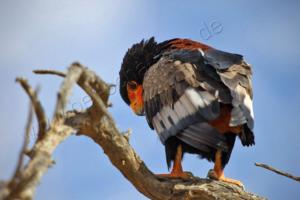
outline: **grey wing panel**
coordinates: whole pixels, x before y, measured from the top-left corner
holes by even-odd
[[[169,105],[163,106],[160,111],[157,112],[155,116],[153,116],[152,123],[159,136],[162,143],[163,143],[170,137],[176,135],[187,127],[195,123],[200,122],[206,122],[215,119],[219,114],[219,104],[216,98],[207,92],[205,91],[198,91],[193,88],[188,88],[182,96],[175,102],[173,106]],[[201,134],[201,130],[198,130],[198,134]]]

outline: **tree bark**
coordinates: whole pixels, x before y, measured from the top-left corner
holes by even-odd
[[[20,152],[26,152],[30,156],[30,160],[25,167],[17,167],[15,174],[10,181],[0,184],[0,199],[33,199],[37,185],[46,171],[53,162],[51,156],[53,152],[60,143],[74,132],[78,135],[86,136],[90,138],[102,148],[114,166],[133,184],[136,189],[150,199],[160,200],[173,199],[201,199],[205,200],[222,199],[231,199],[260,200],[265,198],[252,194],[237,186],[223,182],[191,176],[188,180],[161,178],[154,175],[147,167],[131,146],[129,143],[129,133],[124,134],[118,130],[114,121],[107,109],[110,105],[108,101],[109,95],[109,91],[112,85],[107,84],[99,77],[95,73],[78,63],[73,63],[66,74],[61,72],[45,70],[36,70],[35,73],[42,74],[52,74],[64,77],[64,81],[58,94],[54,117],[51,123],[47,125],[44,119],[45,114],[39,101],[34,93],[27,92],[30,98],[40,124],[40,135],[31,150]],[[65,106],[72,87],[75,82],[90,96],[93,102],[92,106],[83,112],[71,111],[65,112]],[[19,78],[18,80],[26,91],[33,91],[25,80]],[[46,131],[44,127],[48,127]]]

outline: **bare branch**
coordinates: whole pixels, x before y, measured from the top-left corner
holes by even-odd
[[[109,104],[108,100],[110,92],[110,89],[116,85],[112,84],[108,84],[103,81],[99,76],[92,71],[87,68],[83,68],[85,69],[82,78],[79,83],[79,86],[83,88],[84,84],[87,83],[90,85],[101,98],[103,102],[107,107]]]
[[[42,138],[44,135],[46,131],[47,125],[46,114],[45,116],[44,110],[37,96],[37,90],[36,92],[31,88],[26,79],[22,78],[17,78],[16,81],[20,83],[23,88],[26,92],[30,99],[34,108],[37,118],[39,126],[38,136],[38,140]]]
[[[59,121],[64,118],[63,117],[63,116],[67,102],[67,99],[70,95],[72,86],[78,81],[82,72],[82,70],[79,64],[78,63],[74,63],[69,67],[68,72],[63,82],[60,90],[58,94],[57,95],[57,102],[54,114],[54,121]]]
[[[38,141],[33,147],[31,160],[29,162],[25,167],[25,169],[23,170],[18,182],[14,188],[9,191],[8,195],[4,198],[5,200],[16,199],[24,199],[28,200],[32,199],[35,193],[36,188],[41,179],[44,174],[53,163],[51,156],[53,152],[60,143],[69,136],[70,136],[73,131],[74,130],[67,126],[54,126],[50,129],[49,129],[43,139]]]
[[[256,166],[261,167],[274,172],[281,175],[300,182],[300,177],[295,176],[286,172],[284,172],[268,165],[267,164],[259,163],[255,163]]]
[[[30,135],[30,131],[32,126],[33,112],[31,103],[30,102],[29,111],[29,112],[27,120],[26,127],[25,131],[23,144],[20,152],[18,161],[13,177],[12,177],[10,182],[8,185],[9,188],[13,189],[16,185],[17,184],[22,173],[22,169],[24,161],[24,156],[28,150],[28,147]]]
[[[34,70],[33,72],[37,74],[49,74],[56,75],[61,77],[65,77],[67,75],[64,73],[59,71],[53,70]]]
[[[84,89],[86,86],[84,85],[87,81],[91,87],[95,90],[95,92],[99,94],[103,101],[103,102],[109,104],[107,105],[111,105],[107,102],[109,96],[110,88],[116,86],[113,84],[107,84],[98,76],[92,71],[87,68],[83,66],[78,63],[73,63],[80,65],[84,71],[82,75],[82,78],[78,81],[78,85]],[[56,75],[61,77],[65,77],[67,75],[64,73],[59,71],[53,70],[34,70],[33,72],[37,74],[46,75],[46,74],[51,75]]]
[[[24,199],[29,200],[33,198],[36,188],[39,182],[43,175],[47,170],[53,163],[51,156],[53,152],[60,143],[65,139],[71,135],[74,131],[71,127],[64,125],[64,119],[63,112],[64,112],[67,100],[71,92],[71,89],[74,83],[77,82],[80,77],[82,70],[76,63],[69,68],[68,73],[63,82],[58,95],[56,107],[54,114],[54,118],[50,126],[49,125],[50,129],[46,133],[41,139],[36,141],[31,151],[31,159],[22,172],[18,178],[18,181],[15,183],[13,188],[7,187],[0,192],[0,198],[7,200],[12,199]],[[27,82],[23,79],[18,79],[18,80],[24,88],[28,94],[31,99],[33,103],[39,102],[36,96],[32,89]],[[42,120],[38,116],[44,116],[44,111],[40,110],[43,115],[37,115],[38,120]]]

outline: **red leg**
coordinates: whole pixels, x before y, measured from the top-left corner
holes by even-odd
[[[158,176],[164,177],[177,178],[181,178],[185,179],[189,178],[189,175],[183,171],[181,163],[182,157],[182,146],[180,145],[178,145],[176,152],[175,159],[174,161],[172,170],[170,174],[158,174]]]
[[[215,162],[214,169],[211,171],[210,171],[208,176],[213,179],[225,182],[230,183],[237,185],[241,187],[244,187],[242,183],[240,181],[228,178],[225,177],[224,174],[221,158],[222,154],[222,152],[218,150],[215,155]]]

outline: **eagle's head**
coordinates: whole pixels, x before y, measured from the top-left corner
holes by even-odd
[[[139,115],[143,115],[144,113],[143,96],[142,98],[143,90],[142,85],[144,76],[149,67],[157,60],[157,56],[160,50],[159,46],[153,37],[147,40],[143,40],[140,42],[135,44],[130,48],[129,48],[124,57],[119,74],[120,76],[120,93],[123,100],[131,107],[135,114]]]

